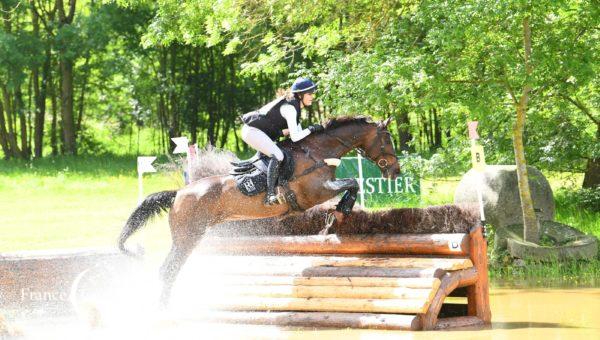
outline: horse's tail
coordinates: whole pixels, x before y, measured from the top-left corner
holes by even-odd
[[[138,257],[142,254],[135,253],[125,248],[125,243],[127,239],[139,229],[145,225],[150,218],[159,214],[162,212],[167,212],[172,206],[177,193],[176,189],[171,191],[165,191],[154,193],[146,197],[144,201],[133,211],[122,230],[118,242],[118,247],[120,251],[127,255],[135,257]]]

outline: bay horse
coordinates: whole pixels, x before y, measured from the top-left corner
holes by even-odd
[[[337,211],[347,215],[352,211],[359,185],[356,179],[335,179],[335,166],[328,166],[324,159],[338,159],[354,149],[378,165],[383,176],[394,180],[400,171],[391,136],[387,127],[392,118],[379,122],[372,122],[366,117],[339,117],[327,121],[324,132],[312,134],[295,144],[288,140],[279,145],[291,154],[295,162],[292,177],[287,185],[289,190],[295,194],[295,203],[265,206],[262,195],[246,196],[238,188],[232,175],[219,175],[202,178],[178,190],[160,192],[149,195],[133,212],[126,223],[119,238],[118,248],[127,255],[136,255],[125,248],[125,242],[130,236],[147,222],[149,218],[161,212],[170,210],[168,217],[172,239],[172,247],[160,269],[160,275],[162,282],[161,303],[163,307],[167,304],[174,281],[181,268],[207,229],[215,225],[225,222],[283,216],[296,210],[302,211],[324,202],[345,191],[345,194],[338,205]]]

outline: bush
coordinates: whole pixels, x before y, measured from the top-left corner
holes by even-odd
[[[578,208],[587,210],[593,212],[600,212],[600,187],[593,188],[583,188],[576,190],[564,191],[560,191],[556,196],[557,203]]]

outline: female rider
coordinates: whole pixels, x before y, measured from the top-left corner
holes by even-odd
[[[279,202],[275,191],[280,167],[285,155],[275,143],[280,137],[288,135],[294,143],[313,133],[324,130],[322,125],[316,124],[304,129],[300,126],[301,108],[312,105],[316,84],[308,78],[298,78],[291,87],[291,95],[283,96],[278,98],[259,109],[248,113],[242,116],[243,126],[241,130],[241,138],[251,147],[270,157],[267,173],[267,193],[265,202],[268,206]]]

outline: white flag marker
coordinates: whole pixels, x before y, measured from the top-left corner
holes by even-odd
[[[152,165],[153,161],[158,157],[151,156],[153,157],[138,157],[137,160],[137,165],[138,173],[142,174],[148,172],[156,172],[156,170]]]
[[[484,153],[483,146],[477,143],[477,140],[480,138],[477,132],[478,121],[467,122],[469,136],[471,143],[472,165],[474,170],[476,170],[476,176],[478,177],[479,185],[476,186],[476,190],[480,209],[480,214],[482,225],[485,225],[485,219],[484,206],[482,194],[483,179],[485,168],[485,157]]]
[[[152,166],[152,162],[158,157],[138,157],[137,160],[138,182],[138,206],[143,200],[143,186],[142,179],[143,173],[150,172],[156,172],[156,169]]]
[[[176,144],[176,146],[172,153],[188,153],[188,147],[189,141],[187,137],[175,137],[170,139]]]

